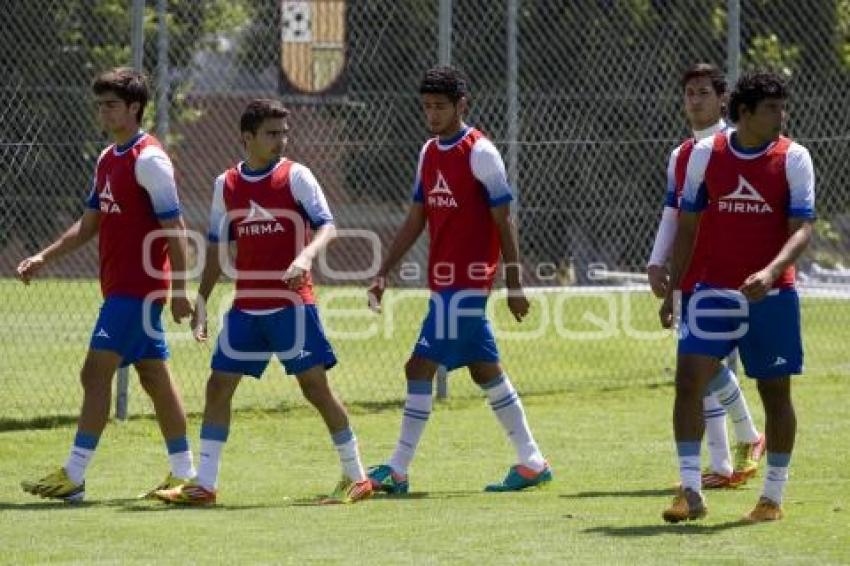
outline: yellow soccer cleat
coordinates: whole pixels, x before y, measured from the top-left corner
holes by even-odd
[[[78,484],[74,483],[68,476],[65,468],[59,468],[58,470],[34,482],[22,481],[21,486],[25,492],[45,498],[59,499],[70,502],[79,502],[83,500],[85,495],[85,482]]]
[[[367,499],[373,495],[372,481],[369,478],[356,482],[347,477],[343,477],[329,496],[321,501],[324,504],[348,504],[353,503]]]
[[[189,480],[175,487],[155,491],[153,496],[164,502],[189,506],[208,506],[216,504],[216,490],[209,490],[198,484],[193,480]]]
[[[765,435],[761,434],[756,442],[752,443],[738,443],[735,448],[734,461],[734,477],[744,480],[738,483],[741,485],[756,474],[759,463],[765,453],[766,444]]]
[[[148,491],[140,494],[136,497],[139,499],[156,499],[156,492],[159,491],[171,489],[184,485],[191,480],[179,478],[170,473],[169,473],[162,482],[155,487]]]
[[[751,523],[755,523],[781,520],[784,516],[784,512],[780,504],[775,502],[768,497],[762,496],[759,500],[755,507],[751,512],[744,516],[744,520]]]
[[[665,521],[671,523],[677,523],[681,521],[701,519],[707,515],[707,508],[702,494],[691,489],[683,489],[679,488],[670,507],[663,512],[662,516]]]

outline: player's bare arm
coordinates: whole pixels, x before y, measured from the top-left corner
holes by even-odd
[[[215,242],[207,242],[207,251],[196,303],[190,325],[195,339],[199,342],[204,342],[208,339],[206,305],[222,273],[221,260],[222,247],[228,245]]]
[[[789,266],[793,265],[808,245],[811,239],[813,227],[813,221],[794,218],[788,221],[789,237],[780,251],[770,264],[760,271],[752,274],[745,280],[740,290],[749,301],[758,301],[764,298],[773,285],[775,281]]]
[[[673,325],[673,320],[675,292],[680,286],[681,280],[690,265],[692,255],[701,213],[682,211],[679,218],[675,240],[674,240],[669,282],[665,298],[659,310],[659,316],[662,327],[669,328]]]
[[[182,215],[174,218],[160,221],[161,227],[169,231],[168,239],[168,253],[172,270],[171,293],[171,311],[175,322],[180,323],[184,319],[192,316],[193,308],[186,292],[187,248],[186,227]]]
[[[380,311],[380,304],[386,285],[386,277],[388,272],[402,259],[418,238],[426,226],[426,217],[423,205],[419,203],[413,203],[404,222],[395,237],[374,281],[367,291],[369,298],[369,307],[376,311]]]
[[[336,227],[332,224],[328,223],[321,226],[313,236],[310,243],[306,246],[303,249],[293,261],[284,274],[283,279],[288,285],[290,289],[296,289],[304,284],[306,274],[310,271],[314,259],[336,236]]]
[[[35,274],[50,261],[67,254],[77,249],[93,238],[98,232],[100,217],[99,211],[87,209],[79,220],[70,227],[55,241],[38,253],[21,261],[17,268],[17,275],[24,284],[28,284]]]
[[[507,298],[508,306],[515,319],[519,322],[529,313],[529,303],[523,291],[521,279],[521,267],[519,263],[519,251],[516,225],[513,220],[509,203],[491,208],[491,214],[497,227],[502,252],[502,256],[505,266],[505,279],[508,292]]]

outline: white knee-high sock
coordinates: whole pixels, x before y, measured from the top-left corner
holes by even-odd
[[[709,384],[709,390],[715,394],[731,418],[736,438],[739,443],[753,443],[758,441],[759,435],[754,423],[745,398],[735,374],[723,365],[716,375]]]
[[[201,442],[199,454],[199,462],[197,480],[198,484],[208,490],[214,490],[217,485],[217,480],[220,468],[220,463],[222,451],[229,435],[229,428],[227,427],[209,424],[203,424],[201,430]]]
[[[729,447],[726,423],[726,412],[714,394],[710,393],[704,397],[705,438],[709,453],[711,470],[725,476],[731,476],[733,469]]]
[[[407,380],[407,396],[404,408],[400,434],[395,450],[388,463],[397,474],[406,475],[410,464],[415,454],[419,442],[426,426],[432,410],[433,403],[432,384],[431,380]]]
[[[546,462],[530,430],[522,403],[517,392],[505,373],[498,377],[481,386],[487,396],[490,405],[515,449],[519,463],[537,472],[542,471],[546,466]]]

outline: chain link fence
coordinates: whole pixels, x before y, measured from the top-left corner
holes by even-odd
[[[850,319],[846,293],[850,179],[850,4],[847,0],[750,2],[655,0],[561,2],[557,0],[204,0],[147,0],[143,10],[144,66],[157,90],[144,121],[166,144],[173,160],[189,228],[204,233],[214,177],[241,158],[237,119],[249,99],[278,96],[292,111],[289,156],[308,165],[322,183],[340,228],[370,230],[386,245],[406,213],[419,148],[426,137],[416,91],[422,71],[447,57],[471,77],[471,123],[483,129],[502,151],[518,195],[517,211],[527,283],[533,287],[533,314],[518,333],[500,300],[492,301],[503,357],[520,390],[535,393],[670,382],[674,338],[656,330],[654,301],[645,290],[591,276],[597,271],[641,272],[661,213],[666,155],[689,132],[681,110],[680,73],[695,60],[725,64],[730,59],[728,30],[740,25],[740,67],[774,69],[788,76],[792,90],[789,134],[811,149],[819,179],[817,238],[800,266],[809,297],[804,302],[808,374],[848,375],[850,367],[841,336]],[[42,279],[25,289],[12,278],[19,260],[47,244],[79,216],[97,155],[106,142],[96,126],[89,85],[98,70],[132,62],[132,2],[113,0],[18,0],[5,11],[6,32],[0,39],[0,221],[0,268],[8,279],[0,280],[0,418],[24,420],[76,412],[81,395],[76,379],[99,304],[96,249],[93,244],[51,265]],[[374,259],[369,239],[348,237],[334,243],[317,273],[323,315],[341,362],[332,374],[343,399],[369,406],[401,399],[403,369],[426,305],[425,279],[399,281],[395,311],[379,319],[364,310],[363,277],[342,281],[330,271],[363,271]],[[173,369],[191,411],[200,411],[211,351],[178,334],[171,339]],[[236,396],[240,407],[268,408],[300,402],[296,386],[273,369],[260,384],[246,384]],[[149,402],[132,379],[130,413],[151,412]],[[452,397],[476,394],[468,380],[452,377]],[[424,267],[427,243],[423,237],[406,260]],[[230,286],[223,282],[215,295],[225,306]]]

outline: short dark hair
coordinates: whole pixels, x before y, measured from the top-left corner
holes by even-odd
[[[241,115],[240,122],[240,132],[244,133],[248,132],[255,134],[264,120],[272,118],[276,119],[285,118],[289,115],[289,110],[284,107],[281,102],[271,99],[255,99],[248,104]]]
[[[736,123],[740,117],[740,108],[742,104],[750,111],[754,111],[759,102],[765,99],[772,98],[784,99],[788,98],[789,92],[786,82],[780,75],[772,72],[758,71],[743,74],[737,82],[730,98],[729,109],[730,119]]]
[[[463,73],[454,67],[446,66],[437,66],[426,71],[420,84],[419,91],[420,94],[439,94],[446,95],[454,104],[463,97],[469,97],[469,93],[468,82]]]
[[[136,116],[138,121],[141,122],[146,105],[150,97],[150,91],[147,76],[142,72],[126,67],[118,67],[103,72],[96,77],[92,84],[92,90],[96,96],[112,92],[127,105],[135,102],[141,103]]]
[[[708,63],[698,63],[689,67],[682,76],[681,83],[681,88],[684,89],[689,81],[698,78],[706,78],[710,79],[713,89],[717,95],[722,95],[726,93],[728,88],[727,81],[725,76],[718,66]]]

